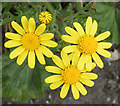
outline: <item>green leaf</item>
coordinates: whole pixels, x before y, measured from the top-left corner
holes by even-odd
[[[105,3],[101,2],[96,2],[95,6],[96,8],[96,13],[93,17],[97,20],[99,24],[98,25],[98,32],[101,33],[106,31],[110,31],[111,32],[111,36],[104,41],[112,41],[112,42],[117,44],[118,42],[118,22],[116,21],[117,17],[116,19],[116,14],[115,12],[117,8],[115,8],[115,3],[109,2],[103,2]],[[98,34],[97,32],[96,36]]]
[[[89,3],[85,5],[86,6],[81,9],[83,10],[88,10],[91,6],[92,8],[92,2],[89,2]]]
[[[16,59],[12,60],[9,59],[8,54],[4,54],[2,60],[3,64],[2,75],[2,91],[3,97],[12,97],[12,101],[14,101],[26,103],[29,99],[33,98],[44,97],[44,92],[48,87],[48,83],[47,85],[44,81],[44,79],[51,74],[44,69],[44,66],[43,66],[36,61],[36,66],[33,70],[28,67],[27,62],[27,58],[26,61],[20,66],[19,67],[16,63]],[[48,64],[50,64],[52,63],[50,59],[47,59]]]
[[[118,26],[116,21],[115,19],[112,27],[111,29],[112,31],[112,42],[118,44],[119,42],[118,34],[119,36],[118,30]]]
[[[51,3],[54,7],[56,10],[61,10],[62,9],[61,2],[51,2]]]

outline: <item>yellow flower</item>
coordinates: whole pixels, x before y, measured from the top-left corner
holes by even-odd
[[[46,11],[44,11],[39,14],[39,19],[41,23],[45,24],[49,24],[50,23],[52,19],[52,15],[48,12]]]
[[[61,58],[62,58],[61,60],[58,56],[54,55],[53,55],[52,59],[54,62],[58,67],[54,66],[46,66],[45,68],[48,72],[55,73],[58,75],[53,75],[46,78],[45,81],[47,83],[53,83],[50,86],[51,89],[53,90],[57,88],[63,84],[62,88],[61,89],[60,96],[61,98],[65,98],[69,90],[70,86],[71,86],[72,93],[74,98],[77,99],[79,99],[79,95],[80,97],[79,91],[82,95],[86,95],[87,93],[87,91],[83,85],[83,84],[88,86],[91,87],[95,84],[94,83],[93,81],[90,81],[98,78],[97,74],[89,72],[88,73],[85,67],[81,70],[79,70],[78,66],[78,62],[80,53],[78,52],[77,54],[77,52],[73,55],[72,62],[70,62],[69,56],[64,52],[62,50],[61,54]],[[92,69],[96,66],[95,63],[92,63]]]
[[[66,32],[72,36],[67,35],[63,35],[62,38],[65,41],[76,45],[70,45],[63,48],[64,52],[69,53],[73,53],[77,51],[79,51],[81,54],[80,59],[78,63],[78,69],[82,70],[81,69],[84,67],[85,63],[86,65],[87,70],[91,70],[92,66],[92,59],[94,60],[97,65],[101,68],[103,68],[103,63],[98,54],[102,55],[103,56],[108,58],[111,57],[110,51],[109,53],[107,50],[104,49],[107,49],[111,47],[112,45],[111,43],[107,42],[100,42],[110,36],[110,32],[109,31],[103,32],[105,33],[100,34],[96,37],[94,36],[97,30],[97,26],[98,26],[96,21],[94,20],[93,24],[92,22],[92,18],[90,17],[88,17],[86,23],[86,34],[84,31],[82,27],[79,23],[75,22],[73,24],[75,27],[77,31],[76,32],[73,28],[67,27],[65,29]],[[72,57],[72,54],[71,55]]]
[[[55,47],[57,46],[57,43],[51,40],[54,36],[54,34],[50,33],[42,33],[45,31],[46,27],[46,25],[44,24],[39,25],[36,30],[36,24],[34,19],[32,18],[29,19],[29,22],[25,16],[22,16],[21,21],[23,28],[17,23],[14,21],[11,22],[12,27],[20,34],[10,33],[12,32],[8,32],[4,35],[9,39],[12,39],[8,41],[3,45],[7,48],[17,47],[16,49],[11,52],[10,55],[10,59],[16,58],[18,56],[17,60],[17,64],[20,65],[23,63],[27,56],[28,54],[28,64],[30,68],[34,68],[35,66],[35,52],[37,57],[37,58],[40,63],[44,65],[45,64],[45,60],[43,54],[48,57],[52,57],[53,55],[52,51],[47,48],[48,47]],[[16,46],[20,46],[18,47]],[[46,47],[44,46],[48,46]]]

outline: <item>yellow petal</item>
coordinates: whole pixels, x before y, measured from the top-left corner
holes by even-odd
[[[78,32],[73,29],[74,28],[69,27],[65,27],[65,31],[73,37],[74,39],[78,40],[79,38]]]
[[[29,51],[28,58],[28,65],[32,70],[35,66],[35,55],[34,51]]]
[[[112,44],[113,43],[107,42],[100,42],[99,41],[98,46],[105,49],[111,48]]]
[[[26,32],[28,32],[28,21],[26,17],[27,16],[22,16],[21,21],[23,27]]]
[[[21,40],[22,38],[23,37],[18,34],[13,33],[9,32],[7,32],[6,34],[5,32],[5,37],[9,39],[17,40]]]
[[[72,93],[75,100],[79,99],[79,92],[75,84],[73,84],[71,88],[72,89]]]
[[[46,84],[47,83],[50,83],[59,81],[63,78],[62,77],[61,75],[53,75],[48,77],[45,79]]]
[[[79,90],[82,95],[86,95],[87,93],[87,91],[83,85],[79,82],[77,82],[76,85],[77,89]]]
[[[86,23],[86,34],[89,35],[90,35],[90,33],[92,25],[92,18],[90,17],[88,17]]]
[[[62,79],[61,81],[53,82],[50,86],[51,89],[53,90],[57,88],[63,84],[63,83]]]
[[[91,55],[86,55],[86,67],[87,71],[91,71],[92,69],[92,60]]]
[[[66,97],[69,90],[70,85],[68,84],[64,84],[62,88],[61,89],[60,96],[61,98],[65,98]]]
[[[89,71],[89,72],[93,70],[88,70],[87,70],[85,66],[82,70],[79,71],[84,72],[88,72]],[[96,65],[93,61],[92,65],[92,69],[93,69],[97,66]]]
[[[96,64],[94,63],[92,63],[92,68],[93,70],[96,66]]]
[[[78,48],[76,45],[69,45],[71,46],[66,46],[62,49],[65,53],[69,53],[74,52],[79,49]]]
[[[82,73],[80,76],[83,78],[88,79],[92,79],[93,80],[98,78],[98,75],[94,73]]]
[[[62,73],[62,70],[59,68],[55,66],[46,66],[45,69],[49,72],[60,74]]]
[[[37,58],[40,63],[40,64],[45,65],[46,63],[43,55],[41,51],[42,50],[36,49],[35,50],[35,51]]]
[[[63,69],[65,68],[65,66],[63,62],[58,56],[54,55],[52,58],[53,62],[58,66]]]
[[[38,26],[35,32],[36,35],[40,35],[45,31],[46,27],[46,25],[44,24],[42,24]]]
[[[55,42],[51,40],[46,40],[39,42],[43,45],[50,47],[55,47],[59,45]]]
[[[82,55],[79,60],[78,63],[77,68],[78,70],[82,70],[84,67],[84,65],[86,61],[86,55],[82,54]]]
[[[79,60],[80,54],[80,52],[78,50],[76,51],[75,52],[72,59],[72,65],[77,66]]]
[[[90,87],[92,87],[94,84],[94,82],[89,79],[81,78],[80,81],[81,82],[86,85]]]
[[[109,37],[110,36],[110,32],[108,31],[107,31],[103,33],[98,35],[95,39],[98,41],[101,41]]]
[[[102,61],[97,53],[93,53],[92,55],[93,59],[98,66],[98,67],[103,68],[104,65]]]
[[[70,60],[67,54],[68,53],[66,53],[63,51],[61,51],[61,57],[63,61],[64,65],[69,66],[70,64]]]
[[[86,67],[85,67],[81,70],[79,71],[81,72],[87,72]]]
[[[43,40],[49,40],[53,38],[54,36],[54,34],[52,33],[46,33],[41,35],[40,34],[40,38],[39,36],[40,41]]]
[[[76,29],[79,33],[81,36],[85,35],[85,33],[82,26],[77,22],[74,22],[73,25],[74,25]]]
[[[66,42],[74,44],[78,44],[78,40],[74,39],[75,38],[68,35],[62,35],[62,39]]]
[[[90,35],[94,36],[97,30],[97,23],[95,19],[92,25]]]
[[[36,24],[34,18],[30,18],[28,24],[28,29],[30,33],[34,33],[36,26]]]
[[[70,60],[71,61],[74,55],[74,52],[72,52],[72,53],[68,55],[68,56]]]
[[[25,33],[24,29],[17,23],[14,21],[12,21],[11,24],[12,26],[19,34],[24,35]]]
[[[11,48],[13,47],[20,46],[22,43],[20,41],[12,40],[8,40],[10,41],[5,42],[4,46],[7,48]]]
[[[20,65],[23,63],[27,56],[28,52],[28,50],[24,50],[18,57],[17,60],[17,64]]]
[[[105,50],[102,48],[98,48],[97,51],[97,53],[105,57],[110,58],[111,57],[111,53],[109,51]]]
[[[21,46],[13,50],[10,54],[10,59],[12,59],[16,57],[22,53],[25,49],[23,46]]]
[[[53,54],[51,50],[44,46],[40,45],[38,49],[46,56],[50,58],[54,55]]]

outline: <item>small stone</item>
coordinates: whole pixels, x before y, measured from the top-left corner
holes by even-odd
[[[114,105],[116,102],[115,98],[112,102]]]
[[[120,59],[120,54],[117,49],[114,49],[114,52],[111,52],[111,61],[115,61],[119,59]]]
[[[49,102],[50,101],[46,100],[46,104],[49,104]]]
[[[49,94],[48,98],[51,99],[51,94]]]
[[[33,104],[33,100],[31,98],[30,103]]]
[[[111,62],[108,62],[108,65],[111,66]]]
[[[116,76],[117,79],[119,79],[119,76]]]
[[[109,97],[108,96],[107,101],[110,102],[111,98]]]

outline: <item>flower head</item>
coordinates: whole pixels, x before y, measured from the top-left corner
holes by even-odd
[[[17,60],[17,64],[20,65],[23,63],[27,56],[28,54],[28,64],[30,68],[34,68],[35,64],[35,52],[37,57],[37,58],[40,63],[44,65],[45,64],[45,60],[43,54],[47,56],[48,57],[52,57],[53,54],[52,51],[47,48],[48,47],[55,47],[57,46],[57,43],[51,40],[54,36],[54,34],[50,33],[42,33],[45,31],[46,27],[46,25],[44,24],[39,25],[36,30],[36,24],[34,19],[32,18],[29,19],[29,22],[25,16],[22,16],[21,21],[23,28],[17,23],[14,21],[12,21],[11,26],[20,34],[10,33],[12,32],[8,32],[4,35],[9,39],[12,39],[6,42],[5,42],[4,46],[7,48],[17,47],[16,49],[11,52],[10,55],[10,59],[16,58],[18,56]],[[16,46],[20,46],[18,47]],[[44,46],[48,46],[46,47]]]
[[[68,55],[64,52],[62,50],[61,54],[61,58],[62,58],[61,60],[58,56],[54,55],[53,55],[52,59],[54,62],[58,67],[54,66],[46,66],[45,69],[49,72],[55,73],[58,75],[53,75],[46,78],[45,81],[47,83],[53,83],[50,86],[51,89],[53,90],[57,88],[62,85],[63,85],[61,89],[60,96],[61,98],[65,98],[69,90],[70,86],[71,86],[72,93],[74,98],[77,99],[79,99],[79,91],[82,95],[86,95],[87,94],[87,90],[85,89],[84,85],[86,85],[90,87],[91,87],[95,84],[93,83],[95,82],[91,81],[98,78],[97,74],[89,72],[88,73],[85,67],[81,70],[79,70],[78,65],[78,59],[80,54],[81,53],[77,52],[73,55],[72,61],[70,64],[70,59]],[[95,63],[92,63],[92,69],[96,66]]]
[[[44,11],[39,14],[39,19],[41,23],[45,24],[49,24],[50,23],[52,19],[52,15],[48,12],[46,11]]]
[[[84,31],[82,27],[79,23],[75,22],[72,24],[75,26],[76,30],[72,29],[74,28],[66,27],[65,30],[68,34],[70,34],[70,36],[68,35],[63,35],[62,38],[64,41],[71,43],[76,45],[70,45],[63,48],[63,51],[67,53],[71,53],[71,52],[73,53],[77,51],[81,53],[81,56],[79,61],[78,64],[79,67],[77,67],[81,70],[84,66],[85,64],[87,69],[87,70],[91,70],[92,68],[92,57],[93,59],[97,65],[101,68],[103,68],[103,63],[98,54],[102,55],[103,56],[108,58],[111,57],[110,51],[109,53],[107,50],[104,49],[107,49],[111,47],[112,45],[111,43],[107,42],[98,42],[103,40],[110,36],[110,32],[109,31],[103,32],[105,33],[100,34],[97,36],[96,37],[94,36],[97,30],[97,26],[98,26],[96,21],[92,22],[92,18],[90,17],[88,17],[86,23],[86,34]]]

